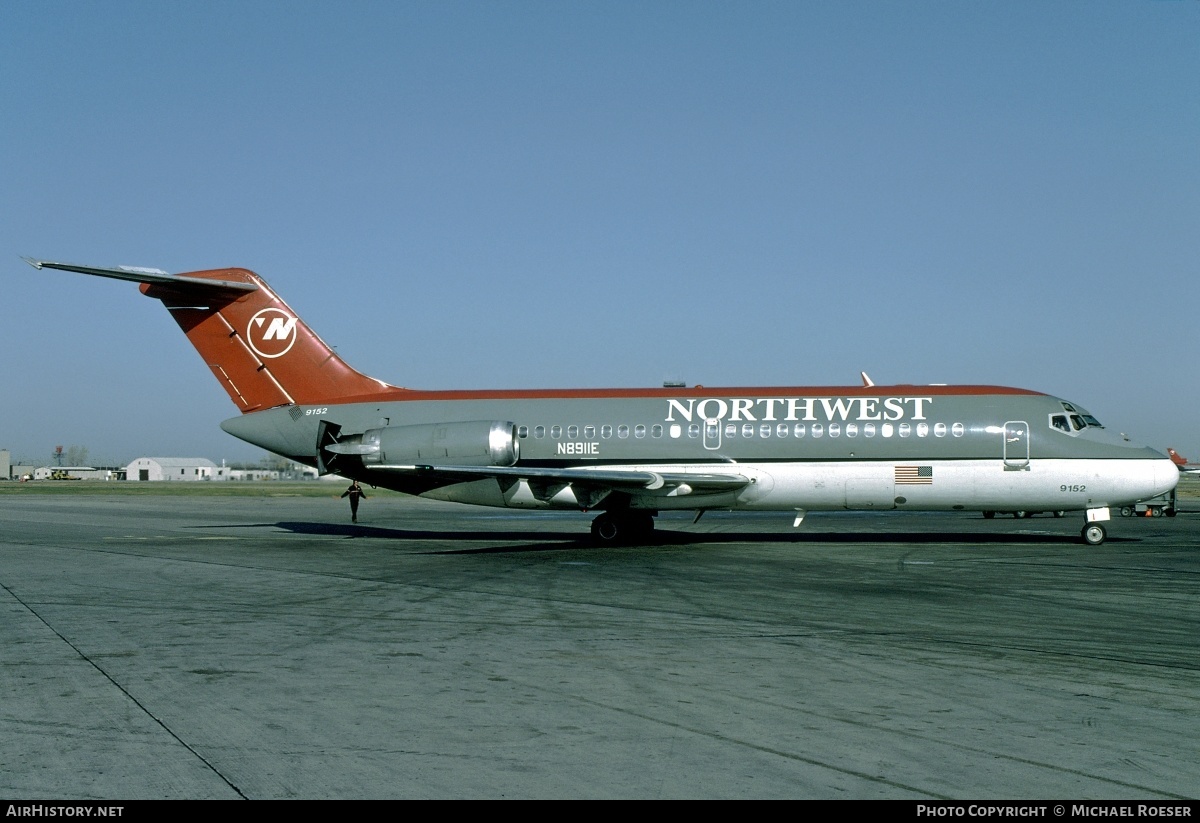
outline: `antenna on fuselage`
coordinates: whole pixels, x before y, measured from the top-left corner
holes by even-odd
[[[860,372],[864,387],[872,387],[875,385],[873,381],[868,376],[865,371]]]

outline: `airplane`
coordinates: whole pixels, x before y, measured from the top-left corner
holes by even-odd
[[[1181,455],[1172,448],[1168,448],[1167,451],[1169,457],[1181,473],[1200,474],[1200,464],[1193,463],[1189,463],[1187,459]]]
[[[661,511],[749,510],[790,512],[798,528],[809,511],[1084,511],[1081,539],[1092,546],[1105,542],[1111,509],[1169,492],[1180,477],[1170,458],[1109,431],[1081,406],[1038,391],[989,385],[875,385],[864,373],[862,386],[754,388],[685,387],[545,390],[419,390],[395,386],[362,374],[345,363],[256,273],[236,267],[173,274],[143,267],[99,268],[23,258],[37,269],[55,269],[139,283],[140,292],[163,303],[242,414],[220,424],[231,435],[289,459],[377,487],[444,501],[517,509],[597,511],[590,534],[602,546],[648,538]]]

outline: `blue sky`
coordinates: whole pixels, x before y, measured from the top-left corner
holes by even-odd
[[[94,463],[173,454],[246,461],[263,455],[217,428],[237,411],[161,306],[123,283],[27,267],[20,255],[85,264],[154,266],[175,272],[234,265],[256,270],[352,365],[389,382],[420,388],[656,386],[668,377],[708,385],[854,385],[863,369],[878,383],[996,383],[1066,396],[1138,440],[1200,459],[1196,344],[1200,315],[1200,1],[1099,2],[225,2],[14,2],[0,3],[0,261],[6,353],[0,363],[0,448],[45,461],[56,445],[86,445]]]

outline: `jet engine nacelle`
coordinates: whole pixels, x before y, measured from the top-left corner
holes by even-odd
[[[364,466],[419,464],[454,466],[513,466],[519,458],[519,444],[514,423],[497,421],[471,421],[464,422],[383,427],[365,431],[353,453],[360,455]]]

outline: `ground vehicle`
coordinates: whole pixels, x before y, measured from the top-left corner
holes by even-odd
[[[1039,511],[1027,511],[1020,510],[1016,511],[1004,511],[1000,512],[994,511],[982,511],[984,519],[992,519],[997,514],[1011,515],[1016,518],[1029,518],[1035,515],[1044,513]],[[1057,510],[1052,512],[1054,517],[1059,518],[1065,516],[1065,510]]]
[[[1177,512],[1177,489],[1171,489],[1170,491],[1144,501],[1139,502],[1133,505],[1121,507],[1119,511],[1122,517],[1137,516],[1149,516],[1156,517],[1163,516],[1174,517]]]

